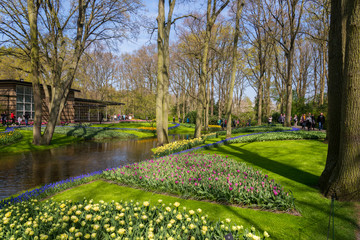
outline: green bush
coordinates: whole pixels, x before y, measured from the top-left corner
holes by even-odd
[[[196,122],[196,116],[197,112],[195,111],[190,111],[192,112],[188,112],[185,117],[184,122],[185,123],[187,123],[187,118],[189,118],[189,123],[195,124]]]
[[[0,133],[0,145],[7,145],[12,144],[18,141],[22,138],[22,135],[20,131],[15,130],[15,131],[6,132]]]

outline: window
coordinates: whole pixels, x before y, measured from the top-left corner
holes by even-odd
[[[25,114],[27,111],[32,118],[34,115],[34,102],[32,90],[32,87],[22,86],[17,86],[16,89],[16,95],[17,93],[16,101],[17,99],[16,108],[16,113],[17,117],[25,115]]]

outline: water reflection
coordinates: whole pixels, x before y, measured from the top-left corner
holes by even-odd
[[[85,142],[62,147],[55,149],[17,154],[2,154],[0,162],[0,199],[10,196],[20,191],[29,189],[41,185],[65,179],[83,174],[136,162],[151,158],[152,154],[151,149],[156,146],[156,139],[144,139],[140,140],[132,140],[124,141],[114,140],[102,142]],[[170,135],[170,141],[189,138],[189,135]]]

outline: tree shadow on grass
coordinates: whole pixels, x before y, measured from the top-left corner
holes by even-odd
[[[267,170],[282,176],[294,181],[314,188],[317,184],[319,177],[311,173],[307,172],[277,161],[272,160],[255,153],[239,147],[230,144],[225,146],[235,150],[230,153],[242,160],[242,161],[247,162],[260,167]],[[219,148],[215,151],[225,154],[229,154],[229,151],[223,148]]]
[[[316,228],[320,231],[324,232],[324,239],[326,235],[328,228],[328,223],[331,205],[330,201],[326,204],[322,203],[316,204],[310,201],[296,200],[301,205],[306,206],[310,208],[312,213],[321,212],[321,215],[313,216],[308,217],[307,224],[301,226],[300,230],[308,228]],[[344,226],[349,224],[358,228],[359,228],[358,224],[355,218],[352,218],[348,215],[344,215],[342,209],[346,203],[339,202],[335,202],[334,214],[335,222],[335,239],[345,239],[349,238],[346,232],[340,230],[343,228],[338,226],[340,225]],[[341,222],[339,225],[339,220]]]

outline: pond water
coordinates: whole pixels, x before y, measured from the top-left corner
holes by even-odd
[[[151,149],[156,146],[156,138],[153,139],[131,140],[124,141],[116,140],[110,140],[103,142],[98,142],[88,141],[53,149],[41,151],[21,153],[22,154],[2,154],[0,164],[0,200],[27,189],[77,176],[83,174],[105,169],[133,163],[152,158]],[[169,135],[171,141],[180,139],[189,138],[189,135]]]

